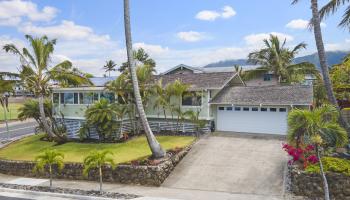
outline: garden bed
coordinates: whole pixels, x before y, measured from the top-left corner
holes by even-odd
[[[316,199],[324,197],[323,183],[320,173],[310,172],[301,169],[300,166],[294,165],[289,166],[290,180],[291,183],[290,188],[292,193],[299,196],[305,196],[311,198]],[[350,200],[350,176],[343,173],[337,172],[327,171],[326,175],[328,182],[331,199]]]
[[[119,164],[114,170],[109,166],[103,167],[103,180],[107,182],[125,183],[145,185],[159,186],[167,177],[184,156],[188,153],[191,148],[195,138],[191,137],[167,136],[159,136],[158,139],[163,146],[169,151],[166,157],[160,160],[149,160],[147,159],[151,154],[148,148],[146,139],[139,137],[122,144],[79,144],[73,145],[68,143],[56,146],[49,146],[63,153],[67,153],[63,150],[76,152],[80,157],[70,155],[70,159],[74,158],[76,162],[66,162],[62,171],[58,172],[54,170],[53,178],[76,180],[87,180],[98,181],[98,174],[96,170],[92,170],[87,177],[83,177],[83,164],[78,162],[84,158],[84,154],[88,153],[95,148],[102,149],[109,148],[114,151],[114,161]],[[48,178],[49,174],[38,174],[33,172],[35,162],[30,159],[34,157],[33,152],[37,155],[43,150],[47,148],[46,144],[51,142],[40,141],[40,136],[32,136],[16,142],[1,150],[0,151],[0,173],[18,176],[33,177],[41,177]],[[17,159],[10,160],[7,158],[14,158],[20,152],[24,154],[21,160]],[[130,156],[126,159],[118,159],[118,155],[129,154]],[[3,155],[6,155],[6,151],[8,154],[5,160]],[[35,145],[35,143],[41,144],[42,146]],[[81,145],[87,145],[84,149]],[[35,151],[29,151],[36,147]],[[142,150],[147,149],[146,153]],[[69,145],[62,148],[63,145]],[[135,151],[140,153],[136,155]],[[26,142],[34,142],[29,144]],[[183,146],[179,147],[180,143]]]

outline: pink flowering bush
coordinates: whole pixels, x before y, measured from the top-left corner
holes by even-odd
[[[286,143],[285,142],[282,146],[282,149],[287,152],[290,157],[291,155],[291,160],[288,161],[289,164],[294,164],[292,163],[298,162],[303,163],[303,167],[305,168],[310,164],[315,164],[318,162],[318,158],[317,157],[314,153],[315,147],[312,145],[308,145],[304,148],[298,147],[300,148],[297,148],[293,146]]]

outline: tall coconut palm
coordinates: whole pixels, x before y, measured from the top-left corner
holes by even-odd
[[[116,71],[116,66],[117,66],[113,60],[108,60],[110,61],[106,61],[106,63],[103,68],[105,71],[106,72],[110,73],[109,74],[109,77],[111,77],[111,71]]]
[[[329,102],[332,103],[340,112],[340,109],[337,103],[337,101],[335,97],[329,73],[329,69],[327,65],[327,61],[325,51],[322,34],[321,27],[320,22],[321,24],[321,21],[318,6],[318,0],[310,0],[311,3],[312,17],[311,23],[313,28],[314,36],[318,53],[322,74],[327,95]],[[341,125],[347,129],[349,129],[347,123],[341,114],[340,117],[339,115]],[[301,0],[293,0],[291,4],[295,4],[299,2]],[[332,1],[336,1],[338,0],[334,0]]]
[[[155,137],[150,127],[144,110],[142,101],[139,88],[136,71],[136,64],[134,60],[132,46],[131,30],[130,19],[129,0],[124,0],[124,20],[125,30],[126,44],[128,61],[130,74],[132,79],[134,94],[135,101],[139,116],[141,120],[147,139],[149,146],[152,152],[152,156],[155,158],[161,158],[165,156],[165,152]]]
[[[18,48],[13,44],[8,44],[3,47],[4,50],[19,56],[21,63],[20,76],[27,90],[31,91],[38,98],[41,120],[46,132],[51,139],[55,136],[63,140],[63,136],[54,133],[50,126],[51,126],[46,117],[44,110],[44,98],[50,94],[50,81],[56,81],[60,83],[75,85],[86,84],[90,84],[90,81],[86,77],[73,67],[71,62],[66,60],[52,67],[50,61],[53,53],[56,40],[49,40],[46,36],[35,38],[29,35],[25,35],[30,45],[31,49],[23,48],[22,50]]]
[[[313,64],[305,62],[296,64],[293,63],[293,60],[299,51],[306,48],[306,43],[300,43],[291,49],[286,47],[286,39],[282,43],[276,35],[270,35],[270,39],[264,39],[264,48],[253,52],[248,55],[248,63],[256,65],[261,65],[257,69],[245,71],[245,78],[248,79],[255,77],[255,76],[271,72],[278,77],[278,82],[291,82],[295,81],[293,78],[295,74],[304,74],[309,73],[313,74],[317,72],[316,68]]]
[[[319,10],[321,20],[328,16],[328,15],[333,14],[338,10],[338,8],[346,4],[348,4],[344,14],[343,13],[342,19],[338,25],[341,27],[348,28],[350,31],[350,6],[349,4],[350,0],[328,0],[330,1]]]
[[[334,106],[326,104],[322,106],[317,108],[312,111],[308,110],[303,110],[295,109],[290,112],[288,116],[288,141],[297,143],[297,145],[302,144],[307,140],[311,141],[316,147],[318,157],[324,186],[325,195],[325,199],[329,200],[329,192],[327,180],[325,175],[323,171],[323,166],[321,161],[320,152],[322,146],[327,147],[331,146],[334,147],[341,147],[345,145],[348,141],[347,132],[336,122],[338,121],[339,113]]]

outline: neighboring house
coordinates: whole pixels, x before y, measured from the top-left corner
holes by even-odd
[[[238,74],[232,71],[218,72],[210,72],[200,68],[195,68],[184,65],[179,65],[159,75],[154,75],[154,81],[162,79],[163,86],[176,80],[180,80],[184,83],[190,85],[189,91],[192,95],[185,94],[182,98],[172,97],[171,104],[179,106],[183,112],[188,110],[199,111],[200,113],[199,118],[207,121],[207,126],[203,129],[208,131],[212,128],[221,131],[275,134],[286,134],[287,130],[287,114],[294,107],[298,107],[309,108],[313,102],[313,92],[311,86],[294,85],[290,86],[280,86],[273,80],[274,76],[268,77],[263,77],[262,83],[266,82],[267,84],[259,84],[259,81],[255,81],[254,84],[245,84],[241,79]],[[81,125],[84,121],[84,114],[87,107],[99,99],[104,98],[115,101],[115,95],[104,91],[104,84],[115,78],[98,78],[92,79],[94,87],[62,88],[53,88],[54,115],[58,118],[63,114],[68,130],[69,137],[77,137],[77,133]],[[164,116],[162,108],[157,107],[154,103],[156,97],[151,97],[145,109],[148,118],[152,129],[156,131],[168,129],[172,129],[172,126],[169,127],[169,120],[174,124],[178,116],[167,109]],[[193,131],[188,121],[179,129],[185,131]],[[123,129],[128,130],[126,125]],[[168,122],[164,121],[166,117]]]

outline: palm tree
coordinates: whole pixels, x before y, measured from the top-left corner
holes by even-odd
[[[322,34],[321,27],[320,22],[321,24],[320,13],[319,15],[318,4],[318,0],[310,0],[311,3],[312,17],[311,23],[313,28],[315,40],[317,48],[320,64],[324,83],[326,90],[327,96],[330,103],[332,103],[340,112],[340,109],[337,103],[334,93],[331,80],[330,79],[329,70],[327,65],[327,61],[325,51]],[[347,129],[348,129],[348,127],[347,123],[341,114],[339,117],[341,125]],[[295,4],[299,2],[299,0],[293,0],[291,4]]]
[[[321,159],[320,152],[322,146],[327,147],[331,146],[340,147],[344,146],[348,142],[348,138],[347,133],[338,123],[339,112],[337,110],[334,106],[326,104],[322,106],[317,108],[312,111],[306,110],[295,109],[290,112],[288,116],[288,138],[289,142],[295,142],[298,146],[305,143],[310,140],[316,146],[316,150],[319,161],[324,187],[325,195],[325,199],[329,200],[329,192],[327,180],[325,175],[323,171],[323,167]]]
[[[106,61],[106,63],[104,67],[102,68],[106,71],[104,72],[108,72],[109,73],[109,77],[111,77],[111,76],[110,72],[112,71],[116,71],[116,68],[114,67],[118,66],[113,62],[115,61],[110,60],[108,61]]]
[[[265,47],[257,51],[252,52],[248,56],[248,62],[255,65],[261,65],[257,69],[251,70],[245,72],[245,78],[248,79],[252,78],[258,75],[265,74],[271,72],[277,76],[279,82],[287,82],[289,83],[295,81],[292,75],[297,74],[304,74],[309,73],[313,74],[318,72],[317,71],[314,65],[310,63],[305,62],[296,64],[293,64],[293,60],[299,51],[306,48],[306,43],[300,43],[292,49],[286,48],[286,39],[282,43],[277,36],[271,35],[269,39],[263,39]]]
[[[106,139],[106,138],[110,138],[113,137],[116,132],[118,128],[118,127],[117,123],[115,123],[117,115],[116,109],[114,104],[110,104],[108,100],[106,99],[101,99],[101,100],[97,102],[90,107],[85,111],[86,124],[95,127],[97,132],[99,136],[99,140],[102,141]]]
[[[4,115],[4,119],[6,126],[6,128],[8,136],[9,136],[9,129],[8,125],[7,112],[9,112],[8,103],[9,94],[12,90],[13,92],[13,87],[15,83],[14,81],[6,80],[4,80],[0,79],[0,103],[3,109]]]
[[[137,63],[136,65],[142,64],[143,65],[147,65],[151,67],[151,68],[155,68],[156,64],[155,62],[143,48],[140,48],[135,51],[133,51],[133,56]],[[122,72],[122,73],[128,69],[128,62],[124,62],[120,67],[118,70],[118,71]]]
[[[149,125],[143,106],[141,97],[137,78],[135,62],[133,56],[132,45],[131,32],[130,21],[129,0],[124,0],[124,19],[126,43],[129,68],[129,70],[131,75],[135,101],[139,116],[141,120],[147,139],[149,146],[152,152],[152,156],[155,158],[161,158],[165,156],[165,152],[155,137]]]
[[[321,20],[328,16],[328,15],[333,14],[338,10],[338,8],[345,4],[350,2],[349,0],[330,0],[326,5],[321,8],[319,12]],[[341,27],[345,27],[349,28],[350,22],[350,5],[348,5],[343,16],[341,22],[337,25]]]
[[[64,164],[63,160],[64,158],[64,154],[61,153],[56,150],[47,149],[40,155],[35,158],[36,166],[35,164],[34,171],[39,172],[43,172],[47,167],[48,169],[50,180],[50,188],[52,188],[52,178],[53,168],[52,170],[53,165],[57,165],[57,167],[59,171],[63,169],[64,168]]]
[[[107,150],[102,151],[98,151],[94,150],[95,151],[91,151],[87,157],[85,158],[83,162],[84,164],[83,174],[84,176],[88,176],[89,171],[97,168],[99,173],[100,191],[100,193],[102,193],[103,175],[102,168],[103,166],[108,164],[112,166],[113,169],[115,166],[115,164],[113,160],[109,155],[113,155],[113,153]]]
[[[39,101],[39,107],[41,118],[41,120],[46,132],[51,139],[55,136],[61,139],[64,139],[62,135],[53,132],[47,119],[44,110],[44,97],[50,93],[50,81],[56,81],[65,85],[68,84],[76,85],[85,84],[91,84],[91,82],[82,74],[79,71],[72,67],[72,63],[66,60],[53,67],[50,67],[51,54],[53,53],[56,40],[50,40],[45,36],[38,38],[34,38],[29,35],[25,35],[32,49],[32,53],[28,48],[23,48],[22,51],[13,44],[8,44],[3,47],[4,50],[19,56],[21,64],[20,76],[26,88],[35,94]]]

